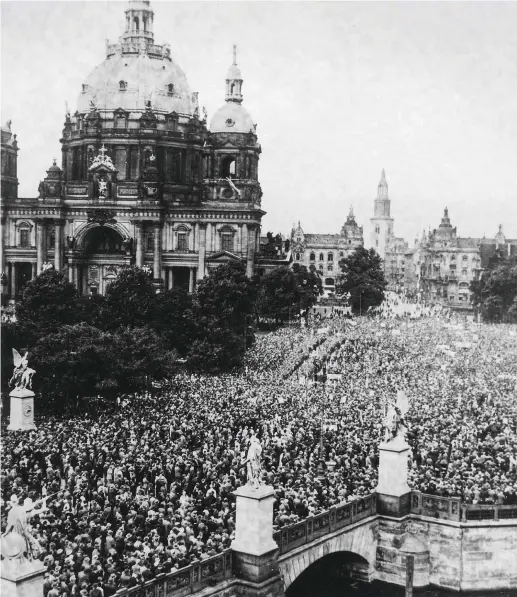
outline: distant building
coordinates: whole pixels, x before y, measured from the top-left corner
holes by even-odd
[[[391,203],[388,193],[388,186],[384,169],[382,169],[381,179],[378,185],[377,197],[374,203],[374,216],[370,220],[370,247],[375,249],[383,260],[385,257],[385,253],[389,240],[393,235],[393,228],[394,220],[390,214],[390,209]]]
[[[363,228],[357,224],[351,207],[346,221],[343,225],[339,234],[319,234],[305,233],[298,221],[298,228],[293,227],[291,234],[291,243],[292,263],[298,263],[307,267],[314,266],[322,277],[324,289],[329,292],[334,292],[336,277],[339,273],[339,261],[350,254],[358,247],[363,246]]]
[[[385,249],[384,264],[384,271],[386,280],[388,284],[388,289],[396,291],[401,290],[405,285],[405,274],[407,258],[407,254],[409,250],[409,244],[402,238],[396,237],[392,235],[388,239]]]
[[[480,251],[480,239],[459,237],[456,228],[451,225],[448,210],[446,207],[439,227],[423,237],[418,248],[418,257],[420,272],[419,289],[426,299],[448,305],[454,309],[467,310],[471,309],[470,302],[470,282],[478,277],[482,267],[482,263]]]

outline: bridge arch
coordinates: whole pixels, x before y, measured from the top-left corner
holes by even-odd
[[[330,562],[324,558],[337,553],[343,561],[353,561],[353,555],[359,563],[359,559],[367,565],[363,580],[372,580],[375,576],[375,567],[378,529],[375,520],[364,524],[360,524],[351,528],[343,529],[335,535],[317,540],[310,544],[302,546],[293,551],[281,555],[279,559],[279,570],[282,576],[287,594],[295,597],[295,593],[289,593],[288,589],[303,573],[320,560]],[[343,554],[353,554],[345,557]]]
[[[357,581],[367,582],[371,580],[370,564],[365,558],[356,553],[348,551],[339,551],[325,555],[308,566],[290,585],[286,591],[286,597],[315,597],[324,595],[328,597],[346,595],[346,589],[353,589]]]

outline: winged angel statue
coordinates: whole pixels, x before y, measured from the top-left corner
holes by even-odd
[[[26,351],[23,358],[17,350],[13,348],[12,351],[13,352],[14,370],[13,374],[9,382],[10,387],[14,386],[17,389],[32,389],[32,378],[36,371],[28,366],[28,352]]]

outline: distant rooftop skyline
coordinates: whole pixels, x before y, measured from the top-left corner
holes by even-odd
[[[238,46],[237,61],[243,77],[243,104],[251,114],[263,149],[259,169],[265,211],[263,231],[288,233],[299,219],[307,232],[337,234],[345,221],[351,204],[366,239],[382,168],[386,170],[395,235],[411,242],[424,229],[437,229],[445,206],[461,237],[494,237],[501,223],[507,237],[517,238],[517,37],[513,28],[517,18],[517,3],[191,2],[154,2],[154,38],[157,44],[170,43],[172,59],[185,71],[191,90],[199,92],[200,105],[208,107],[208,121],[225,100],[225,75],[233,60],[233,44]],[[0,4],[2,20],[2,122],[10,118],[20,146],[19,161],[20,197],[33,197],[53,158],[60,155],[59,141],[64,121],[66,100],[74,113],[83,81],[105,57],[105,39],[115,42],[124,30],[124,2],[4,2]]]

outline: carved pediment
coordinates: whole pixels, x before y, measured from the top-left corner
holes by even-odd
[[[228,251],[223,250],[212,255],[207,258],[206,261],[214,263],[222,263],[230,261],[241,261],[241,259],[236,255]]]

